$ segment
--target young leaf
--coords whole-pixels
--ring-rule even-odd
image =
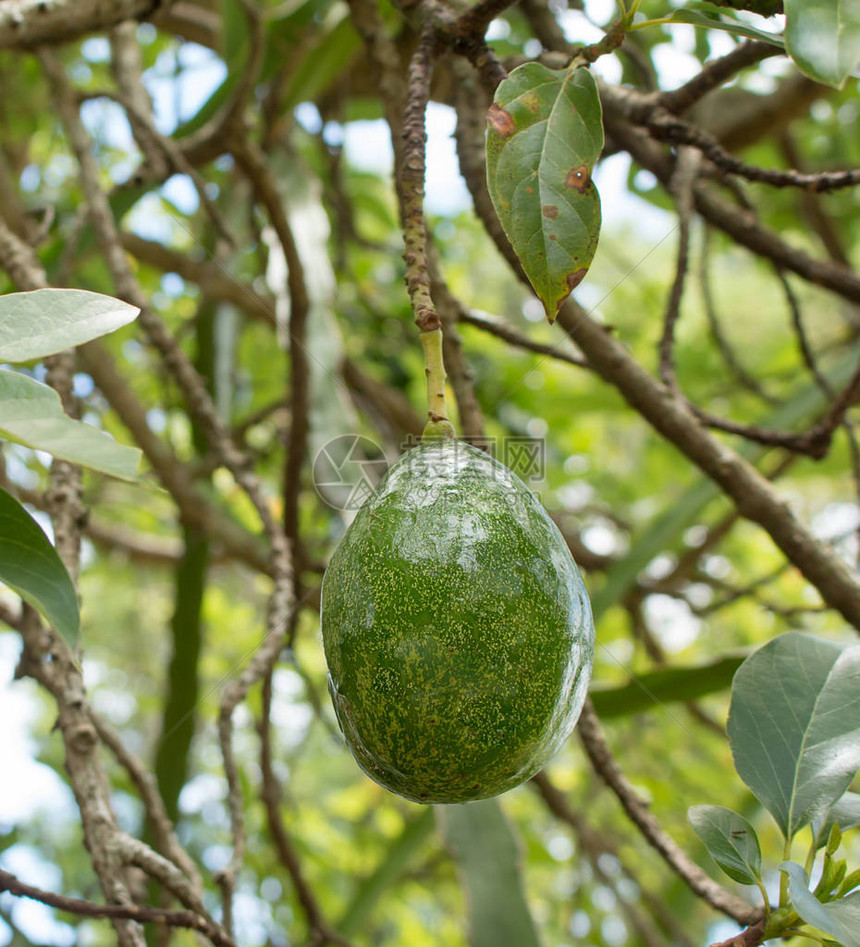
[[[840,885],[837,894],[840,898],[841,897],[851,892],[860,885],[860,869],[855,869],[855,870],[847,874]]]
[[[52,389],[20,373],[0,370],[0,436],[32,448],[48,452],[59,458],[121,478],[134,480],[141,453],[138,449],[120,445],[106,434],[89,425],[69,418],[63,411],[59,397]]]
[[[860,741],[856,738],[860,723],[860,646],[845,648],[805,634],[787,633],[771,641],[748,658],[734,677],[727,729],[736,768],[742,779],[772,814],[787,838],[830,806],[845,792],[860,766]]]
[[[718,18],[709,17],[698,11],[685,9],[681,9],[673,12],[664,22],[673,23],[681,23],[709,29],[714,29],[740,36],[761,41],[780,48],[784,48],[783,38],[779,35],[760,30],[734,19]]]
[[[19,362],[42,358],[112,332],[136,319],[139,309],[112,297],[82,290],[49,288],[0,296],[0,361]]]
[[[785,34],[787,50],[802,73],[819,82],[841,89],[852,72],[860,63],[860,6],[856,0],[785,0],[786,28]]]
[[[79,631],[79,611],[75,587],[56,551],[42,530],[15,498],[0,488],[0,580],[40,612],[55,630],[73,647]]]
[[[590,175],[603,147],[602,111],[595,81],[586,67],[555,71],[533,62],[517,67],[498,87],[488,114],[487,157],[488,188],[500,221],[551,323],[565,299],[584,277],[594,257],[600,229],[600,200]]]
[[[761,876],[761,854],[758,838],[752,825],[739,814],[727,808],[714,805],[699,805],[688,808],[688,820],[696,833],[705,845],[709,853],[725,873],[734,880],[743,884],[756,884]]]
[[[471,947],[497,947],[501,944],[514,944],[518,947],[539,947],[539,942],[524,894],[516,841],[497,799],[489,799],[478,802],[436,807],[436,812],[447,842],[459,867],[467,894]]]
[[[860,825],[860,794],[847,792],[826,811],[822,818],[814,819],[812,823],[815,832],[816,848],[823,846],[827,841],[831,830],[834,824],[838,824],[843,831]]]
[[[813,927],[837,938],[843,947],[860,947],[860,893],[851,894],[837,901],[823,904],[808,890],[808,881],[806,873],[802,866],[793,862],[784,862],[778,867],[789,876],[791,897],[794,908],[803,920]]]

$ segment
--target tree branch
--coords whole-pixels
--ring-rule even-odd
[[[235,947],[235,942],[216,925],[190,910],[169,910],[133,905],[100,905],[87,901],[54,894],[24,883],[8,872],[0,870],[0,891],[6,891],[16,896],[28,898],[57,909],[83,917],[99,919],[130,920],[140,923],[159,923],[171,927],[191,929],[203,934],[217,947]]]
[[[611,754],[591,702],[587,699],[577,726],[577,733],[595,770],[615,794],[628,816],[646,840],[697,895],[719,910],[743,924],[752,924],[758,920],[762,913],[724,889],[705,874],[676,844],[664,831],[621,771]]]
[[[0,49],[31,49],[41,45],[64,44],[88,33],[107,30],[126,20],[146,19],[157,12],[164,0],[113,0],[109,3],[99,0],[5,0],[0,6]]]
[[[580,347],[597,372],[618,390],[631,406],[660,433],[721,487],[734,501],[741,515],[761,525],[785,555],[818,590],[825,602],[840,612],[856,629],[860,630],[860,580],[831,546],[815,537],[796,517],[788,504],[756,469],[728,447],[712,437],[682,403],[651,377],[605,329],[596,323],[572,300],[559,312],[559,323]]]

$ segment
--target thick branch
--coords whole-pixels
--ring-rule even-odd
[[[88,33],[107,30],[126,20],[147,18],[158,10],[163,0],[112,0],[108,3],[101,0],[5,0],[0,6],[0,49],[19,49],[68,42]]]

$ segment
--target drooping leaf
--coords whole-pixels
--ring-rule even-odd
[[[804,634],[790,633],[774,639],[751,655],[738,670],[733,683],[727,730],[736,768],[740,776],[775,819],[786,837],[793,837],[797,830],[821,814],[843,795],[860,766],[860,645],[847,648]]]
[[[754,28],[748,24],[731,18],[721,17],[710,17],[697,10],[682,9],[673,12],[671,16],[662,22],[687,24],[708,29],[715,29],[732,34],[764,42],[782,49],[784,45],[783,36]]]
[[[459,868],[466,889],[469,918],[470,947],[498,947],[502,944],[515,944],[519,947],[539,947],[539,940],[524,894],[516,840],[496,798],[478,802],[435,807],[447,843]]]
[[[821,818],[814,819],[812,823],[815,834],[816,847],[819,848],[827,843],[827,839],[834,824],[838,824],[842,831],[860,825],[860,794],[847,792],[836,801]]]
[[[860,5],[854,0],[785,0],[786,28],[785,34],[787,50],[802,73],[819,82],[841,89],[860,62]]]
[[[837,938],[842,947],[860,947],[860,892],[850,894],[834,902],[821,903],[808,888],[807,874],[802,866],[793,862],[782,862],[778,868],[789,876],[791,900],[796,911],[807,924]]]
[[[0,487],[0,581],[12,589],[42,614],[55,630],[73,647],[79,631],[79,611],[75,587],[63,563],[43,531],[16,499]]]
[[[724,872],[735,881],[744,884],[756,884],[761,876],[761,854],[759,842],[753,826],[739,814],[727,808],[714,805],[699,805],[688,808],[688,820],[710,854]]]
[[[498,87],[488,115],[487,170],[489,192],[503,227],[552,323],[563,301],[585,276],[595,254],[600,228],[600,199],[590,175],[603,147],[602,111],[595,81],[586,68],[556,71],[537,63],[527,63],[515,69]]]
[[[611,688],[592,688],[589,695],[600,719],[622,716],[653,709],[666,702],[693,700],[729,687],[735,673],[745,658],[740,655],[730,655],[711,663],[698,666],[663,668],[654,671],[638,674],[627,685]]]
[[[87,424],[69,418],[63,411],[59,396],[50,388],[20,373],[0,370],[0,436],[34,449],[46,451],[56,457],[124,479],[134,480],[141,453],[138,449],[118,444],[108,435]]]
[[[139,309],[113,297],[82,290],[47,288],[0,296],[0,361],[19,362],[42,358],[112,332],[136,319]]]

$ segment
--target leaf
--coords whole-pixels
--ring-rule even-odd
[[[688,808],[688,820],[696,833],[705,845],[709,853],[725,873],[734,880],[743,884],[755,884],[761,879],[761,853],[758,838],[752,825],[739,814],[727,808],[713,805],[699,805]]]
[[[317,100],[321,93],[328,89],[361,47],[362,41],[344,7],[341,20],[330,16],[331,26],[314,45],[309,48],[301,61],[295,66],[284,102],[284,108],[293,107],[301,102]]]
[[[783,50],[784,44],[782,36],[757,29],[745,23],[732,19],[710,17],[695,10],[682,9],[673,12],[671,16],[659,22],[672,23],[682,23],[704,28],[713,29],[761,41],[777,47]]]
[[[787,51],[802,73],[819,82],[841,89],[860,60],[860,6],[856,0],[785,0],[786,28],[785,34]]]
[[[556,72],[536,63],[527,63],[515,69],[498,87],[488,114],[487,169],[489,191],[503,227],[552,323],[563,301],[581,281],[593,260],[600,230],[600,200],[590,175],[603,147],[602,110],[595,82],[586,67]]]
[[[0,487],[0,580],[40,612],[52,626],[70,645],[74,646],[79,630],[79,610],[75,587],[63,563],[43,531],[16,499]]]
[[[825,845],[833,825],[837,823],[842,831],[860,825],[860,794],[847,792],[836,801],[827,811],[823,818],[814,819],[812,823],[815,834],[816,849]]]
[[[801,865],[788,861],[780,864],[779,868],[789,876],[791,897],[794,908],[803,920],[811,926],[836,937],[844,947],[860,947],[860,892],[848,895],[840,900],[823,904],[809,891],[807,874]]]
[[[229,72],[241,71],[247,61],[252,41],[251,29],[248,16],[241,3],[236,0],[220,0],[219,4],[223,27],[221,34],[221,42],[223,49],[223,58],[228,67]]]
[[[417,817],[406,823],[401,834],[395,838],[378,865],[371,875],[362,882],[346,909],[337,927],[338,932],[345,937],[353,937],[358,933],[364,920],[385,890],[393,885],[399,879],[410,860],[434,827],[433,808],[425,807]]]
[[[467,804],[435,808],[448,845],[459,868],[467,895],[471,947],[498,947],[502,944],[514,944],[518,947],[540,947],[537,933],[524,895],[516,840],[497,800],[490,799]]]
[[[124,479],[134,480],[141,453],[138,449],[118,444],[106,434],[89,425],[69,418],[63,411],[59,397],[52,389],[20,373],[0,370],[0,436],[34,449],[46,451],[56,457]]]
[[[82,290],[49,288],[0,296],[0,361],[19,362],[42,358],[109,333],[133,321],[139,313],[139,309],[112,297]]]
[[[626,685],[612,688],[592,688],[589,695],[599,718],[604,719],[631,714],[653,709],[660,704],[668,702],[695,699],[729,687],[733,676],[745,658],[740,655],[729,655],[717,661],[700,666],[663,668],[654,671],[639,674]]]
[[[777,637],[750,656],[738,670],[733,683],[727,730],[737,773],[774,817],[786,838],[792,838],[799,828],[820,815],[845,793],[860,764],[860,645],[845,648],[805,634],[793,633]]]

